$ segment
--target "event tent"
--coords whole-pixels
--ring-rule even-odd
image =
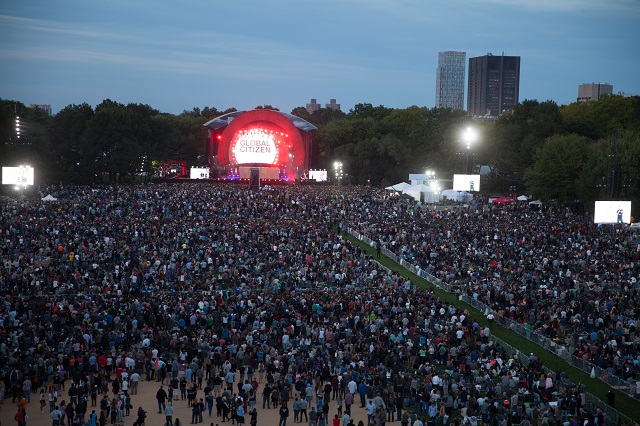
[[[470,193],[462,191],[457,191],[450,189],[441,191],[441,195],[448,200],[458,202],[462,202],[469,201],[473,199],[473,195]]]
[[[402,191],[407,188],[411,186],[411,185],[405,182],[400,182],[400,183],[390,186],[389,186],[385,188],[386,190],[395,191]]]
[[[57,198],[54,197],[50,194],[41,199],[43,201],[57,201]]]
[[[507,196],[508,197],[500,197],[495,199],[491,201],[492,203],[501,204],[513,203],[517,201],[512,198]]]
[[[418,185],[410,186],[402,191],[403,193],[411,196],[417,201],[421,201],[427,203],[432,203],[440,201],[440,195],[435,189],[430,186],[422,184]]]

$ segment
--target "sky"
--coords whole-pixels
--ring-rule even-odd
[[[177,114],[198,107],[252,109],[259,105],[271,105],[287,113],[315,98],[324,106],[334,97],[346,113],[358,102],[403,109],[414,105],[432,108],[435,103],[435,73],[439,51],[465,51],[468,58],[488,54],[521,56],[520,99],[552,100],[560,104],[575,102],[580,83],[605,82],[612,84],[614,91],[640,95],[640,0],[154,0],[120,0],[98,1],[76,0],[20,0],[0,4],[0,98],[38,104],[51,104],[54,114],[69,104],[87,103],[95,107],[106,98],[122,103],[142,103],[167,113]]]

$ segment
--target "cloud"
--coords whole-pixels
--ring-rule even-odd
[[[112,32],[91,30],[73,23],[59,21],[55,21],[0,14],[0,25],[6,29],[10,27],[30,32],[34,32],[57,33],[57,34],[102,39],[117,39],[124,40],[126,37],[122,34]]]
[[[633,13],[638,14],[639,10],[637,0],[472,0],[470,1],[479,4],[490,4],[502,6],[512,6],[532,10],[554,12],[604,11],[623,13]]]

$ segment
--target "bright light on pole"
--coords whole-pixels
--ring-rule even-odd
[[[471,147],[478,139],[478,133],[476,129],[470,126],[463,131],[462,135],[462,139],[466,144],[466,159],[465,174],[470,174],[469,166],[470,164]]]
[[[15,123],[15,127],[17,138],[20,138],[20,132],[21,128],[20,121],[20,117],[18,116],[16,116]]]
[[[343,174],[343,166],[341,162],[337,161],[335,162],[334,163],[334,170],[336,179],[338,183],[338,185],[341,185],[341,181]]]

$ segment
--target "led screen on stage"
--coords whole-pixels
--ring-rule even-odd
[[[328,174],[327,170],[309,170],[309,179],[314,180],[318,182],[322,182],[327,181],[328,175]]]
[[[454,174],[453,179],[453,191],[462,191],[469,192],[480,191],[480,175],[476,174],[472,175]]]
[[[190,179],[208,179],[209,177],[209,168],[205,168],[193,167],[190,170]]]
[[[233,138],[229,146],[230,152],[230,156],[232,164],[269,164],[271,165],[280,164],[281,160],[280,151],[287,146],[286,138],[289,136],[284,133],[276,131],[259,128],[240,130]],[[286,156],[286,150],[282,153]]]
[[[29,166],[22,166],[18,167],[2,167],[2,184],[11,185],[29,186],[34,185],[34,168]]]
[[[605,223],[624,223],[629,224],[631,220],[631,201],[595,201],[594,218],[594,223],[600,224]]]

